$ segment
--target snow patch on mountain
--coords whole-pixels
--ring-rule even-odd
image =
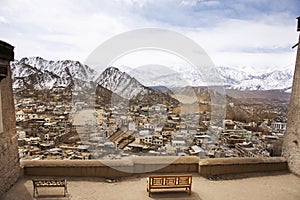
[[[77,61],[66,60],[60,61],[48,61],[40,57],[25,57],[20,60],[16,60],[11,63],[13,83],[13,89],[20,89],[28,87],[39,90],[42,89],[50,89],[54,87],[71,87],[76,90],[84,89],[82,88],[87,87],[92,87],[96,74],[95,70],[91,69],[86,65],[84,65]]]
[[[14,79],[13,88],[19,88],[30,87],[36,89],[50,89],[54,87],[71,87],[76,90],[82,90],[87,87],[92,88],[96,83],[116,93],[124,98],[129,99],[140,94],[149,92],[147,86],[165,86],[169,88],[191,86],[207,86],[222,82],[225,88],[229,89],[246,90],[269,90],[280,89],[289,92],[292,85],[293,77],[293,69],[287,69],[270,71],[266,73],[250,73],[243,70],[227,67],[217,67],[212,70],[201,69],[197,69],[190,66],[184,67],[170,67],[155,65],[149,65],[138,68],[132,68],[128,66],[120,66],[120,70],[112,67],[105,70],[101,75],[97,77],[97,72],[88,66],[76,61],[67,60],[55,61],[49,61],[39,57],[26,57],[11,63],[13,81]]]
[[[225,87],[229,89],[248,90],[272,90],[276,89],[287,90],[292,87],[293,75],[293,70],[289,69],[286,69],[281,71],[277,70],[259,75],[255,75],[251,74],[238,70],[226,67],[220,67],[218,68],[217,68],[224,82]]]
[[[40,70],[43,71],[49,71],[61,77],[65,76],[70,75],[74,78],[80,79],[83,80],[94,80],[96,74],[95,70],[92,69],[86,65],[81,64],[79,61],[66,60],[54,61],[48,61],[40,57],[31,57],[27,58],[21,58],[20,62],[35,67]]]
[[[139,82],[134,78],[129,75],[125,72],[121,72],[118,68],[110,67],[109,67],[97,78],[96,82],[103,87],[107,88],[108,89],[122,97],[126,99],[131,99],[139,94],[146,94],[149,89],[148,89]]]
[[[293,69],[275,70],[270,72],[264,73],[260,73],[254,74],[237,69],[228,67],[217,67],[209,71],[209,72],[217,74],[205,74],[205,70],[196,69],[191,67],[174,68],[170,68],[168,73],[166,69],[159,66],[152,66],[148,65],[150,66],[133,69],[129,67],[125,66],[121,66],[121,70],[125,71],[138,80],[138,81],[147,86],[165,86],[171,88],[177,87],[194,86],[207,86],[222,83],[226,89],[251,90],[269,90],[278,89],[290,91],[287,89],[291,88],[293,79]]]

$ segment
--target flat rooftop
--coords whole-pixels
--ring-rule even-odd
[[[248,174],[231,176],[214,177],[210,179],[202,177],[197,173],[193,173],[192,193],[190,197],[184,189],[153,190],[151,197],[149,197],[146,188],[146,181],[147,175],[136,175],[129,177],[118,178],[115,182],[108,183],[106,178],[70,177],[66,177],[68,184],[68,194],[65,198],[63,195],[63,188],[38,188],[40,195],[33,199],[33,185],[31,180],[37,177],[25,176],[21,179],[0,199],[7,200],[14,200],[47,199],[51,200],[55,199],[90,200],[97,200],[101,199],[108,200],[115,200],[126,199],[130,200],[153,199],[162,199],[166,200],[170,199],[215,200],[224,200],[228,199],[233,200],[272,200],[276,199],[293,200],[300,200],[300,177],[287,172],[273,172],[271,173]]]

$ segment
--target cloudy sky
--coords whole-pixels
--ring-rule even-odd
[[[58,60],[67,59],[78,60],[83,62],[92,51],[103,42],[114,36],[124,32],[142,28],[163,28],[178,32],[190,38],[199,44],[208,54],[216,66],[228,66],[243,69],[266,71],[277,68],[294,68],[296,49],[290,49],[298,40],[299,33],[296,32],[296,19],[300,14],[300,0],[162,0],[104,0],[100,1],[94,0],[81,1],[77,0],[13,0],[0,0],[0,39],[10,43],[15,46],[15,59],[31,56],[40,56],[49,60]]]

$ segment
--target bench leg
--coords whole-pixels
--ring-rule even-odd
[[[191,195],[191,185],[189,188],[189,195]]]
[[[67,186],[65,186],[64,189],[64,195],[65,197],[68,192],[67,187]]]
[[[149,187],[148,192],[149,198],[151,195],[150,188]]]
[[[36,197],[36,193],[38,196],[38,192],[37,187],[34,187],[33,192],[33,197]]]

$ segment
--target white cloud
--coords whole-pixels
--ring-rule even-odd
[[[206,6],[216,6],[220,4],[220,2],[216,0],[184,0],[180,2],[180,5],[183,6],[189,6],[193,7],[197,5],[198,4],[200,4]]]
[[[294,67],[295,58],[296,56],[294,52],[290,53],[282,53],[278,54],[274,53],[267,53],[269,54],[259,53],[254,54],[252,53],[229,53],[223,52],[225,53],[220,53],[210,54],[210,56],[214,62],[216,66],[228,66],[236,68],[245,69],[249,72],[254,73],[254,74],[258,72],[268,72],[272,71],[276,69],[287,69],[285,68],[293,69]],[[223,64],[226,63],[225,65]]]
[[[181,1],[180,5],[185,6],[195,6],[197,4],[197,0],[184,0],[182,1]]]
[[[7,19],[5,17],[1,16],[0,17],[0,25],[1,23],[4,24],[9,24]]]
[[[174,54],[172,54],[168,52],[160,50],[143,50],[141,51],[135,51],[130,53],[123,56],[112,64],[114,66],[119,67],[123,65],[133,67],[131,68],[136,68],[145,65],[158,65],[169,66],[170,68],[177,67],[181,67],[186,65],[190,65],[190,64],[181,58]]]
[[[98,45],[107,39],[128,29],[117,17],[113,17],[116,13],[107,14],[103,12],[85,12],[82,8],[82,4],[76,4],[71,1],[23,1],[19,3],[15,2],[12,4],[7,1],[6,8],[2,7],[0,11],[6,14],[11,20],[14,26],[8,26],[4,27],[7,31],[9,41],[16,46],[15,54],[18,59],[24,56],[40,55],[49,59],[75,59],[83,61],[88,54]]]
[[[294,26],[286,25],[288,26],[280,25],[270,25],[263,22],[256,22],[241,20],[229,20],[219,24],[215,27],[207,29],[199,29],[195,31],[189,31],[185,34],[194,40],[205,49],[216,65],[221,66],[225,66],[246,67],[244,66],[252,67],[258,70],[270,69],[272,67],[280,67],[288,65],[295,60],[295,52],[291,48],[292,45],[297,42],[297,35],[294,29]]]
[[[133,29],[150,27],[165,28],[177,31],[191,38],[205,49],[216,65],[242,67],[249,66],[257,69],[286,66],[294,63],[295,51],[289,48],[299,40],[295,31],[296,21],[289,12],[263,12],[247,7],[241,3],[234,4],[230,11],[219,1],[162,1],[140,0],[88,1],[84,2],[80,1],[58,0],[47,1],[31,0],[19,0],[13,1],[3,0],[0,9],[0,23],[1,29],[0,38],[15,45],[15,54],[17,59],[26,56],[38,55],[50,59],[71,59],[83,61],[96,47],[106,40],[116,35]],[[249,9],[248,16],[243,18],[233,15],[234,11],[240,12]],[[269,5],[274,9],[280,9],[274,5]]]
[[[203,4],[206,6],[215,6],[220,5],[220,2],[215,0],[210,0],[208,1],[202,1],[202,5]]]

